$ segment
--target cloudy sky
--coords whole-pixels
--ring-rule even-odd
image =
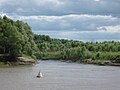
[[[49,35],[54,38],[61,38],[78,40],[87,41],[98,41],[111,40],[115,40],[120,41],[120,0],[0,0],[0,14],[2,15],[6,15],[15,20],[19,19],[24,21],[28,23],[31,27],[33,32],[39,34],[44,34]]]

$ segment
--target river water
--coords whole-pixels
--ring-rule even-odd
[[[24,66],[5,68],[0,68],[0,90],[120,90],[120,67],[108,66],[107,66],[87,65],[74,63],[69,63],[54,61],[40,61],[40,63],[36,65],[30,66]],[[36,76],[39,71],[40,69],[43,75],[43,78],[36,78]]]

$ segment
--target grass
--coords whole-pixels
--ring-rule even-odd
[[[29,55],[22,54],[22,57],[29,59],[33,59],[33,57],[31,56],[27,56]]]

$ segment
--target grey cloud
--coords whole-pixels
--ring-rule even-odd
[[[118,18],[117,18],[110,16],[93,15],[65,15],[63,16],[37,16],[27,17],[29,16],[25,17],[27,16],[20,18],[23,20],[27,22],[31,25],[34,30],[65,30],[80,31],[96,31],[98,27],[109,26],[113,26],[120,25],[120,19]]]
[[[86,41],[98,41],[113,40],[120,41],[120,23],[120,19],[110,16],[92,15],[66,15],[64,16],[44,16],[40,18],[39,16],[34,17],[33,16],[31,20],[30,17],[24,17],[23,20],[25,20],[27,22],[32,26],[33,26],[33,32],[38,34],[42,34],[49,35],[54,38],[59,38],[70,39]]]
[[[107,41],[105,40],[110,41],[115,40],[116,41],[120,41],[120,32],[116,32],[110,33],[112,32],[98,31],[91,31],[93,32],[89,31],[81,31],[83,32],[79,31],[78,32],[70,31],[35,31],[35,33],[39,34],[48,35],[52,37],[53,38],[69,39],[75,40],[88,41]]]
[[[52,15],[56,13],[57,15],[56,9],[59,9],[59,6],[62,5],[62,4],[63,3],[58,0],[16,0],[18,1],[14,0],[7,0],[9,1],[1,2],[0,3],[1,3],[0,6],[0,11],[4,11],[3,12],[8,14],[11,15],[19,15],[23,16],[21,15],[25,16],[24,15],[28,16],[33,15]]]
[[[34,15],[63,15],[67,14],[65,15],[72,14],[84,14],[101,15],[112,15],[118,17],[120,17],[120,9],[119,11],[120,5],[120,1],[118,0],[102,0],[98,1],[92,0],[74,0],[76,1],[72,0],[4,0],[0,1],[0,11],[4,11],[4,12],[9,14],[14,15],[14,14],[23,16],[25,15],[29,16]]]
[[[46,34],[51,36],[55,38],[65,38],[70,39],[83,40],[87,41],[88,40],[92,41],[97,40],[101,41],[102,40],[116,40],[120,41],[120,30],[119,32],[120,24],[120,0],[0,0],[0,12],[6,13],[9,16],[15,20],[18,19],[20,19],[26,22],[31,26],[34,33]]]

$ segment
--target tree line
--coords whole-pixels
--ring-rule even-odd
[[[54,59],[71,60],[75,62],[78,61],[85,61],[86,59],[97,60],[108,60],[112,61],[116,59],[116,56],[117,57],[119,57],[120,53],[120,42],[114,41],[95,42],[85,42],[72,40],[58,39],[53,39],[48,36],[42,35],[36,35],[36,33],[34,36],[34,40],[39,50],[40,54],[38,54],[39,59],[40,58],[47,59]],[[120,59],[120,58],[117,58],[117,59]]]
[[[28,56],[29,56],[36,59],[54,59],[61,60],[59,59],[66,60],[71,60],[74,62],[78,61],[95,60],[107,60],[112,61],[116,60],[120,61],[120,42],[118,41],[113,41],[95,42],[85,42],[73,40],[60,39],[50,38],[49,36],[45,35],[41,35],[33,34],[31,30],[31,28],[28,24],[18,20],[17,21],[13,21],[13,20],[5,16],[1,17],[0,18],[0,61],[16,61],[17,59],[17,57]]]

